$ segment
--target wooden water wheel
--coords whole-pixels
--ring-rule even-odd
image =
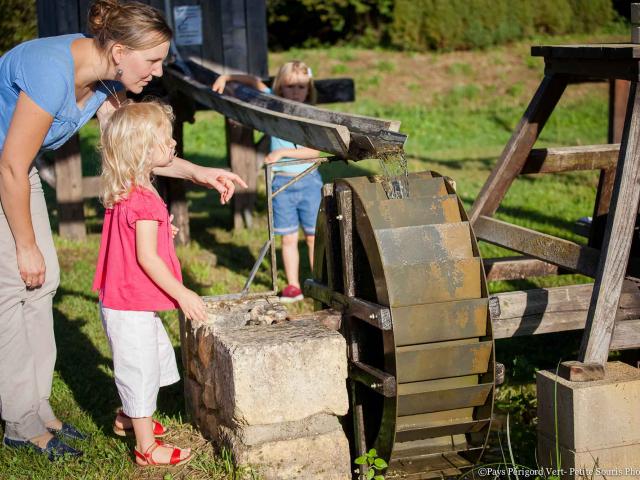
[[[494,385],[494,348],[488,309],[488,292],[476,240],[460,201],[450,183],[434,172],[420,172],[408,176],[409,197],[400,199],[388,199],[381,182],[365,177],[341,179],[323,188],[324,199],[319,213],[316,239],[314,278],[305,283],[306,293],[314,298],[318,309],[333,308],[343,311],[342,331],[349,346],[349,377],[354,457],[373,447],[390,465],[385,478],[437,478],[458,473],[478,460],[486,444],[492,414]]]

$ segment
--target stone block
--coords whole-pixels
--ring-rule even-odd
[[[214,335],[210,328],[202,327],[197,330],[197,354],[201,364],[207,366],[211,364],[213,353],[213,339]]]
[[[289,440],[297,438],[313,436],[323,434],[342,429],[339,419],[336,416],[324,414],[317,414],[302,420],[265,425],[235,425],[230,428],[226,426],[221,427],[217,440],[224,438],[224,433],[233,430],[234,434],[243,445],[250,446],[255,446],[263,443]]]
[[[215,385],[212,381],[208,381],[203,384],[202,393],[202,401],[205,406],[209,409],[213,410],[217,409],[217,405],[215,389]]]
[[[348,412],[348,400],[345,385],[347,374],[346,343],[340,334],[314,322],[303,321],[222,331],[218,331],[214,342],[216,373],[217,401],[224,424],[260,425],[296,421],[320,413],[342,416]]]
[[[640,26],[632,26],[631,29],[631,43],[635,44],[640,43]]]
[[[230,449],[237,464],[243,466],[250,466],[265,480],[306,480],[311,479],[334,480],[348,480],[352,479],[350,470],[351,464],[348,442],[344,433],[341,429],[321,434],[287,440],[268,442],[253,446],[244,445],[234,432],[228,429],[223,429],[222,443]]]
[[[199,418],[198,427],[201,432],[205,438],[212,440],[216,440],[219,425],[217,417],[214,411],[204,408],[203,408]]]
[[[590,479],[599,480],[612,479],[640,479],[640,443],[580,452],[560,446],[559,450],[560,456],[560,468],[558,472],[563,480],[576,479],[585,480]],[[558,469],[555,440],[539,432],[538,439],[537,460],[541,468]]]
[[[555,438],[554,418],[557,410],[559,443],[564,448],[580,453],[640,443],[640,409],[637,402],[640,397],[640,370],[620,362],[610,362],[606,366],[604,379],[590,382],[571,382],[555,375],[553,371],[539,371],[537,375],[538,425],[538,432],[550,438]],[[557,384],[557,399],[554,399],[554,390]]]
[[[201,403],[202,389],[200,385],[193,379],[185,376],[184,381],[185,401],[187,412],[191,419],[197,423],[196,419],[197,413],[202,407]]]

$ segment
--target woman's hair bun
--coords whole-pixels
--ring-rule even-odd
[[[109,23],[109,17],[113,15],[120,7],[118,0],[95,0],[90,8],[88,16],[88,31],[93,35],[98,35]]]
[[[171,39],[172,33],[161,11],[138,1],[121,2],[117,0],[95,0],[89,10],[87,24],[89,33],[93,35],[97,46],[101,51],[106,51],[112,42],[120,43],[132,49],[144,49],[153,47]]]

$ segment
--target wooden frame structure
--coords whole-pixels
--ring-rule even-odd
[[[545,76],[471,209],[470,218],[479,239],[507,248],[563,269],[593,277],[596,282],[591,286],[574,286],[498,295],[493,301],[496,338],[521,334],[542,333],[585,327],[578,362],[564,362],[560,373],[568,379],[576,381],[602,378],[610,349],[640,348],[640,332],[638,292],[635,276],[637,259],[629,259],[631,243],[640,197],[640,92],[637,87],[640,79],[640,46],[632,44],[541,46],[532,48],[532,55],[545,57]],[[513,181],[521,174],[558,172],[598,168],[601,172],[594,212],[594,218],[608,213],[603,242],[599,245],[592,230],[588,247],[496,220],[493,216]],[[610,141],[620,140],[620,144],[538,150],[531,149],[569,83],[595,78],[611,80]],[[523,309],[534,310],[529,303],[538,296],[537,326],[527,325]],[[510,324],[505,316],[505,303],[518,313],[518,325]],[[630,83],[624,123],[620,114],[626,92],[625,81]],[[509,270],[509,274],[527,276],[527,272],[518,272],[517,266]],[[574,315],[565,315],[568,308]]]

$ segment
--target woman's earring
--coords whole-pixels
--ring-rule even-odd
[[[121,77],[123,73],[123,70],[119,68],[116,71],[116,75],[117,77]]]

